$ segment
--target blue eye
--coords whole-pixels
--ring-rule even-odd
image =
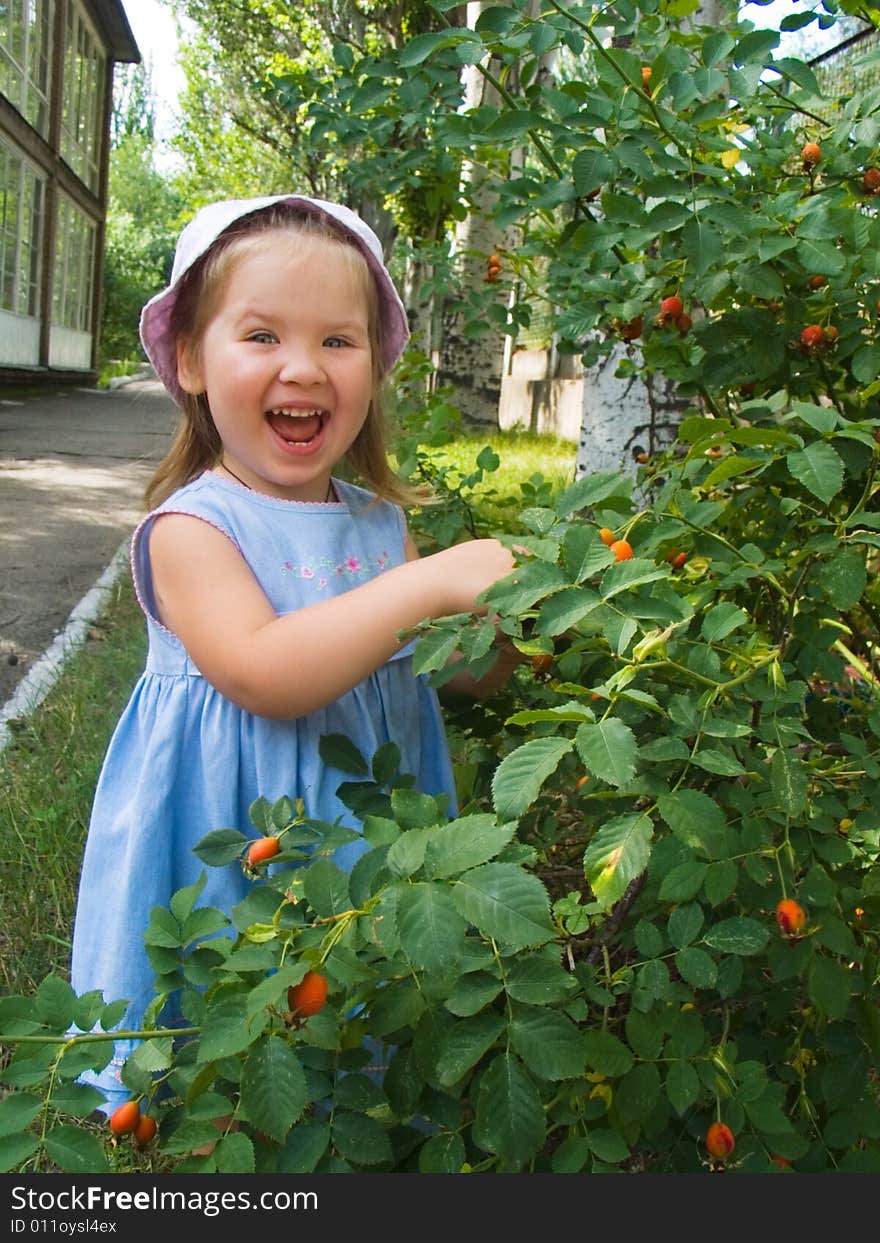
[[[275,338],[272,333],[265,330],[258,330],[248,335],[247,340],[257,343],[266,343],[271,344],[275,342]]]
[[[344,338],[338,337],[330,337],[324,340],[324,345],[333,348],[345,347],[348,343]]]

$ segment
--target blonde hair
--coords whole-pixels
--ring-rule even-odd
[[[375,282],[362,252],[326,217],[306,213],[292,204],[279,204],[241,218],[220,236],[206,254],[186,272],[181,281],[171,316],[170,331],[175,342],[185,342],[195,361],[202,339],[235,265],[270,231],[282,231],[314,243],[333,245],[346,256],[366,298],[373,371],[371,400],[366,420],[344,459],[347,464],[380,498],[415,507],[430,502],[430,495],[403,482],[393,473],[387,458],[387,428],[383,405],[384,375],[382,371],[379,304]],[[211,414],[206,394],[182,394],[181,419],[172,444],[147,485],[145,499],[148,509],[153,509],[178,489],[221,461],[223,447]]]

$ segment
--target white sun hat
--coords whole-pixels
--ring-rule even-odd
[[[212,203],[200,209],[182,231],[177,243],[169,286],[147,302],[141,314],[140,335],[146,353],[157,374],[175,401],[180,405],[184,397],[177,378],[177,344],[171,329],[171,319],[182,277],[210,248],[220,235],[241,218],[282,203],[298,205],[305,213],[331,218],[353,242],[364,256],[374,279],[378,293],[381,347],[383,368],[387,373],[402,354],[409,337],[409,328],[405,309],[385,265],[381,244],[375,232],[353,211],[339,204],[299,195],[280,195]]]

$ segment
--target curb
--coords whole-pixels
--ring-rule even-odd
[[[67,660],[84,643],[90,623],[102,612],[110,591],[128,562],[131,536],[127,536],[120,545],[107,567],[92,587],[73,609],[66,624],[43,654],[29,670],[10,698],[0,710],[0,754],[12,739],[11,720],[28,716],[40,705],[57,681]]]

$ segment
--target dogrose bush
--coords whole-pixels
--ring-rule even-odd
[[[458,727],[472,749],[471,786],[457,819],[398,772],[394,746],[364,758],[342,737],[324,739],[324,760],[351,775],[340,792],[362,823],[369,850],[346,876],[332,860],[350,830],[310,821],[296,796],[252,807],[256,835],[280,837],[280,853],[253,869],[254,889],[231,917],[198,906],[198,884],[155,911],[145,937],[156,972],[156,1000],[123,1080],[158,1123],[158,1135],[136,1160],[179,1171],[699,1171],[876,1171],[880,1166],[878,959],[879,707],[869,657],[876,639],[876,592],[866,574],[878,543],[878,420],[848,418],[833,406],[781,399],[748,403],[737,420],[688,418],[675,453],[645,466],[637,483],[612,473],[580,479],[549,504],[524,509],[521,564],[488,594],[491,608],[531,660],[505,699],[461,714]],[[1,1151],[6,1167],[105,1170],[130,1150],[70,1121],[95,1107],[94,1092],[71,1081],[86,1065],[104,1065],[111,1052],[107,1036],[65,1037],[71,1021],[86,1029],[113,1026],[122,1012],[50,976],[33,997],[0,1002],[1,1039],[15,1050],[3,1072]],[[457,646],[477,671],[490,659],[491,622],[461,616],[424,628],[415,651],[419,668],[437,677]],[[249,838],[220,827],[196,851],[206,866],[246,866]],[[166,996],[180,988],[186,1029],[176,1034],[157,1025]],[[311,971],[329,985],[315,992],[306,1018],[287,995]],[[369,1073],[367,1041],[392,1047],[384,1082]],[[191,1154],[219,1138],[213,1118],[233,1119],[208,1155]],[[633,548],[627,560],[604,543],[613,536]]]

